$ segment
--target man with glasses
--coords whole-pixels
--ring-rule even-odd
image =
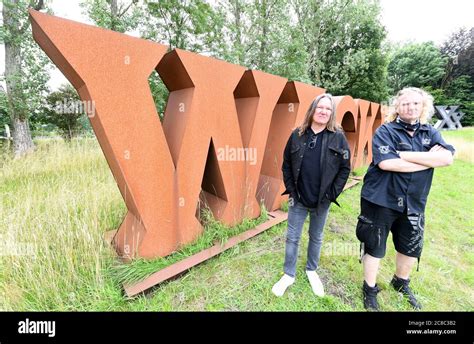
[[[282,194],[289,194],[288,226],[285,249],[284,273],[281,279],[273,286],[272,291],[276,296],[282,296],[288,287],[295,281],[299,242],[306,217],[310,213],[309,238],[307,257],[306,273],[313,291],[317,296],[324,297],[324,288],[316,271],[318,267],[323,236],[323,230],[328,214],[331,201],[338,205],[336,199],[343,189],[350,173],[350,155],[349,146],[341,127],[336,123],[335,104],[330,94],[323,94],[314,99],[307,112],[303,123],[291,133],[285,149],[282,169],[286,191]]]

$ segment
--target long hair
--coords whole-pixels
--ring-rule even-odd
[[[336,113],[335,109],[336,107],[332,95],[328,93],[324,93],[324,94],[317,96],[312,102],[307,111],[303,122],[298,128],[299,130],[297,135],[302,136],[307,129],[311,126],[313,120],[313,116],[316,110],[317,106],[321,99],[326,98],[330,99],[331,105],[331,113],[330,118],[326,126],[327,130],[334,132],[338,130],[342,130],[342,128],[336,121]]]
[[[392,122],[396,119],[398,115],[398,111],[400,104],[400,98],[404,95],[411,92],[417,93],[421,95],[423,99],[423,106],[419,120],[420,124],[426,124],[433,114],[434,113],[433,98],[431,95],[422,89],[414,87],[406,87],[399,91],[396,96],[391,99],[390,106],[385,121],[388,122]]]

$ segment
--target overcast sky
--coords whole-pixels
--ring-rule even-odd
[[[470,0],[380,0],[382,8],[382,23],[386,28],[388,34],[387,38],[391,41],[397,42],[412,41],[418,42],[433,41],[439,45],[450,36],[448,35],[460,27],[470,27],[474,26],[474,21],[472,13],[474,13],[474,2]],[[79,6],[79,0],[52,0],[51,7],[56,15],[65,18],[91,24],[86,17],[81,14],[81,9]],[[66,80],[57,69],[53,73],[49,84],[54,90]],[[4,73],[4,49],[2,44],[0,47],[0,73]]]
[[[437,44],[440,44],[450,36],[448,35],[460,27],[470,27],[474,26],[474,2],[471,0],[381,0],[382,10],[382,24],[385,26],[388,33],[388,39],[392,41],[405,41],[410,40],[418,42],[433,41]]]

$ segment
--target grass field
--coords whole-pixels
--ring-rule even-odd
[[[314,296],[304,273],[307,235],[303,235],[296,282],[282,298],[276,298],[271,292],[271,286],[281,277],[284,252],[286,221],[198,266],[176,279],[164,283],[145,295],[128,300],[123,294],[120,281],[148,273],[149,264],[143,262],[127,267],[121,266],[102,238],[105,231],[118,227],[126,213],[126,208],[102,153],[95,139],[78,139],[68,144],[53,140],[38,142],[37,152],[23,159],[15,160],[4,154],[0,167],[0,255],[0,310],[148,311],[153,310],[205,311],[224,310],[253,311],[363,311],[361,296],[362,268],[358,261],[358,243],[353,232],[359,210],[360,184],[344,193],[338,200],[342,207],[333,206],[326,226],[320,268],[320,274],[328,295],[320,299]],[[473,128],[455,132],[443,132],[443,136],[458,149],[454,165],[436,170],[428,203],[424,249],[419,272],[413,272],[411,283],[426,311],[474,310],[474,211]],[[394,271],[394,250],[389,237],[387,255],[382,264],[379,281],[382,291],[379,298],[382,309],[388,311],[403,311],[411,309],[388,284]],[[248,221],[244,226],[254,226],[255,222]]]
[[[461,130],[453,131],[443,131],[443,138],[456,147],[457,150],[456,157],[460,159],[474,163],[474,127],[468,127]]]

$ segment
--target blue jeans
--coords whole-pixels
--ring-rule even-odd
[[[323,237],[323,229],[329,213],[329,204],[325,204],[321,205],[317,208],[307,208],[301,202],[296,202],[296,204],[289,207],[288,216],[288,224],[285,251],[284,273],[295,278],[299,244],[303,226],[309,211],[310,214],[309,235],[306,270],[313,271],[317,269],[319,261]]]

